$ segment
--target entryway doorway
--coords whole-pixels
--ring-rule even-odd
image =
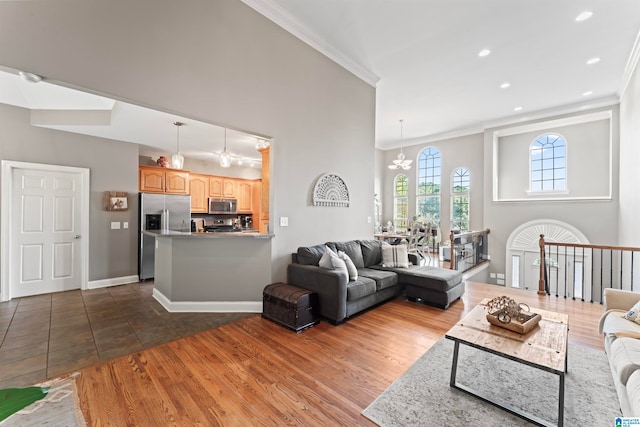
[[[533,291],[537,291],[540,274],[540,255],[539,240],[542,233],[545,237],[545,241],[563,243],[589,244],[589,239],[579,230],[570,224],[555,220],[543,219],[528,222],[515,229],[509,236],[506,246],[506,286]],[[562,252],[554,251],[547,253],[544,262],[547,269],[550,292],[555,295],[560,291],[559,286],[566,286],[567,290],[563,288],[561,293],[574,298],[590,298],[590,294],[585,296],[582,286],[585,280],[591,281],[591,253],[579,250],[570,252]]]
[[[1,266],[0,302],[19,297],[77,289],[88,289],[88,247],[90,180],[90,169],[64,166],[8,161],[2,161],[1,244]]]

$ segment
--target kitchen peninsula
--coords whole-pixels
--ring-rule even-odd
[[[262,312],[262,289],[271,281],[271,242],[272,234],[254,233],[196,233],[158,230],[142,232],[155,237],[156,246],[155,255],[155,277],[154,298],[158,301],[170,312]]]

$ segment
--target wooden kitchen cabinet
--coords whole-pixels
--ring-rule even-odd
[[[253,181],[245,180],[238,180],[238,203],[237,208],[239,213],[252,213],[252,209],[253,203],[252,197],[253,185],[254,185]]]
[[[189,172],[187,171],[148,166],[139,166],[139,192],[182,194],[189,194],[188,182],[189,178]]]
[[[233,179],[225,178],[223,181],[223,190],[224,188],[223,194],[224,198],[238,198],[238,181],[237,179]]]
[[[165,192],[173,194],[189,194],[189,173],[184,171],[172,170],[167,170],[165,176]]]
[[[191,212],[198,213],[208,213],[209,180],[210,179],[208,175],[196,174],[190,174],[189,179],[189,193],[191,196]]]
[[[209,194],[208,192],[209,197],[218,198],[223,198],[224,188],[223,184],[224,178],[216,176],[209,176]]]
[[[209,197],[218,198],[238,198],[238,179],[222,177],[218,176],[209,176]]]

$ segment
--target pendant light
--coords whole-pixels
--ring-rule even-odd
[[[227,130],[225,127],[224,132],[224,150],[220,155],[220,166],[224,168],[226,168],[230,167],[231,163],[231,157],[229,153],[227,151]]]
[[[179,134],[180,127],[184,125],[184,123],[175,121],[177,122],[172,123],[177,127],[177,151],[171,158],[171,164],[172,168],[178,169],[182,169],[184,164],[184,158],[180,151],[180,145],[179,147],[180,139]]]
[[[393,164],[389,165],[388,168],[394,170],[400,169],[407,170],[411,168],[412,160],[406,160],[402,149],[403,131],[403,121],[401,118],[400,123],[400,142],[401,140],[400,152],[398,155],[396,160],[393,160]]]

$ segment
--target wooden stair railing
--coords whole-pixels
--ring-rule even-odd
[[[634,291],[634,283],[640,279],[640,264],[639,247],[554,242],[546,241],[544,234],[540,234],[539,245],[539,277],[537,293],[551,295],[554,284],[556,296],[560,296],[560,286],[564,289],[564,298],[568,297],[585,300],[585,292],[592,302],[602,303],[604,288],[614,288]],[[581,289],[576,288],[577,280],[581,280]],[[576,270],[576,263],[580,264],[582,270]],[[557,274],[552,275],[552,267]],[[562,269],[564,274],[559,274]],[[580,296],[575,295],[580,292]]]

